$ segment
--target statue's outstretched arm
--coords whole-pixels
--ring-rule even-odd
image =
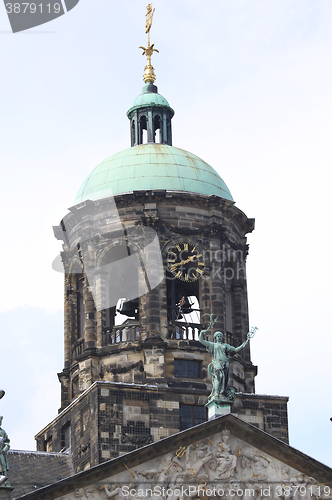
[[[241,345],[236,348],[235,347],[233,352],[238,352],[248,344],[249,340],[247,339],[246,341],[241,344]]]
[[[233,352],[238,352],[244,347],[248,344],[249,340],[254,337],[255,333],[258,329],[257,327],[252,327],[254,328],[251,328],[247,335],[247,337],[246,341],[242,343],[239,347],[236,348],[235,347]]]
[[[207,346],[208,346],[212,343],[204,339],[204,335],[212,329],[214,324],[217,320],[218,319],[217,315],[215,318],[213,314],[211,314],[210,316],[210,320],[207,329],[201,331],[199,335],[199,341],[203,344]]]

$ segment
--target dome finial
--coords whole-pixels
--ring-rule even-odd
[[[151,57],[154,51],[159,52],[158,50],[154,48],[154,44],[150,45],[150,39],[149,35],[152,24],[153,17],[155,10],[153,7],[152,3],[147,5],[147,9],[146,18],[145,31],[148,35],[148,43],[147,48],[140,46],[143,51],[143,55],[147,55],[147,64],[144,69],[144,73],[143,78],[145,83],[149,82],[154,83],[156,78],[153,67],[151,64]]]

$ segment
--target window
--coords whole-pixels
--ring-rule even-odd
[[[180,431],[184,430],[204,422],[207,420],[206,408],[204,406],[188,405],[180,405],[179,409],[180,425]]]
[[[81,410],[80,415],[80,425],[81,429],[80,435],[83,436],[86,431],[87,431],[89,423],[89,408],[90,407],[86,406]]]
[[[181,378],[200,378],[201,369],[201,362],[196,360],[178,359],[174,359],[174,376]]]
[[[66,450],[70,448],[71,444],[71,429],[70,422],[67,422],[66,424],[62,426],[61,431],[61,448],[62,450]]]
[[[52,436],[48,437],[44,442],[44,451],[49,452],[53,451],[52,450]]]

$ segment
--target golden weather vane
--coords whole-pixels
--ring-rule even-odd
[[[144,73],[143,78],[145,83],[149,82],[154,83],[156,78],[153,67],[151,64],[151,57],[154,51],[159,52],[158,50],[154,48],[154,44],[150,45],[150,31],[152,24],[153,17],[155,10],[153,7],[152,3],[147,5],[147,10],[146,17],[145,32],[148,36],[148,43],[146,48],[142,46],[138,47],[143,50],[143,55],[147,55],[147,64],[144,69]]]
[[[147,8],[146,19],[145,33],[149,33],[149,32],[151,28],[153,17],[155,10],[154,8],[153,10],[153,4],[151,3],[152,4],[148,4]]]

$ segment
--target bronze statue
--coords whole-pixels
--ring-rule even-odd
[[[203,335],[210,331],[218,318],[211,314],[209,324],[206,330],[202,330],[199,336],[199,340],[212,355],[212,361],[208,366],[208,372],[212,378],[212,391],[208,399],[208,403],[214,400],[217,402],[230,402],[234,401],[235,391],[233,388],[228,387],[228,379],[231,354],[237,353],[248,344],[249,340],[254,336],[257,327],[252,328],[247,335],[247,340],[240,345],[241,346],[235,347],[223,342],[223,333],[219,331],[214,333],[214,341],[211,342],[204,339]]]

